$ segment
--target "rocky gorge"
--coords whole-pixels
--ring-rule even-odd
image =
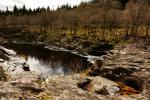
[[[26,61],[17,57],[17,55],[15,51],[7,49],[1,46],[0,47],[0,98],[3,100],[92,100],[90,99],[99,100],[149,100],[150,92],[150,81],[149,77],[150,73],[149,71],[150,63],[150,47],[146,45],[132,44],[126,44],[122,46],[117,45],[105,55],[103,55],[98,58],[94,58],[94,62],[91,67],[84,71],[78,73],[66,75],[61,74],[57,75],[50,75],[45,78],[41,77],[37,72],[34,71],[24,70],[31,66],[26,66]]]

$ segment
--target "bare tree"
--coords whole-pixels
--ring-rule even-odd
[[[110,0],[106,0],[106,1],[102,8],[100,13],[101,15],[101,28],[103,39],[105,35],[105,31],[106,32],[108,25],[107,27],[108,23],[108,20],[109,12],[111,9],[111,1]]]
[[[131,34],[130,35],[132,36],[137,35],[139,25],[141,24],[144,17],[144,8],[143,10],[144,5],[142,4],[145,4],[141,1],[140,3],[131,3],[129,6],[129,13],[131,20]]]

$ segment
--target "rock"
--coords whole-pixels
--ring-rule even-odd
[[[76,46],[75,44],[69,44],[71,45],[68,44],[64,46],[64,47],[69,50],[73,50],[77,47]]]
[[[93,76],[98,76],[100,74],[100,70],[98,69],[93,69],[95,70],[90,70],[90,73],[89,71],[88,75]]]
[[[30,91],[38,93],[43,91],[40,85],[35,82],[27,82],[29,83],[25,82],[13,81],[10,83],[14,86],[24,90],[30,90]]]
[[[25,59],[19,57],[15,55],[9,55],[9,60],[5,61],[4,64],[5,67],[3,68],[9,72],[14,73],[20,73],[26,70],[27,71],[29,71],[29,68],[27,64],[26,63]]]
[[[38,94],[38,96],[37,96],[39,100],[54,100],[53,96],[54,95],[50,94],[44,92],[40,92],[42,93]]]
[[[135,59],[137,60],[133,61],[135,63],[145,63],[145,59]]]
[[[96,77],[91,78],[93,79],[91,83],[92,85],[93,83],[93,91],[97,92],[98,91],[106,89],[109,94],[109,95],[113,95],[117,93],[119,93],[120,89],[118,88],[118,84],[115,82],[109,80],[105,78],[96,76]]]
[[[94,60],[92,60],[91,63],[93,64],[90,69],[89,75],[94,76],[99,75],[100,70],[102,65],[102,60],[96,59]]]
[[[83,82],[87,83],[85,82],[89,80],[87,78],[87,80],[83,78],[79,75],[71,75],[67,76],[61,75],[55,76],[57,75],[53,75],[49,77],[43,84],[45,86],[42,86],[46,88],[44,89],[50,93],[52,93],[53,97],[53,98],[57,98],[58,100],[62,99],[63,100],[69,99],[67,100],[90,100],[94,98],[94,100],[98,100],[99,96],[98,98],[98,95],[94,95],[89,93],[88,92],[77,87],[77,85],[79,82]]]
[[[90,79],[87,79],[83,80],[83,81],[78,83],[77,85],[80,89],[81,88],[85,90],[88,90],[88,86],[91,82],[91,80]]]
[[[1,46],[0,47],[1,52],[3,50],[4,53],[5,51],[5,54],[14,55],[16,55],[16,52],[12,50],[7,49]]]
[[[0,63],[3,62],[4,62],[4,60],[0,58]]]
[[[144,81],[142,79],[132,76],[128,77],[124,77],[126,78],[123,80],[125,85],[129,86],[133,88],[137,91],[139,92],[143,91],[144,85]]]
[[[7,81],[7,77],[8,78],[3,69],[4,68],[0,66],[0,81]]]
[[[84,90],[96,93],[103,95],[114,95],[120,92],[120,90],[117,83],[114,82],[101,77],[90,77],[86,79],[81,82],[80,82],[77,84],[79,88],[82,88]]]
[[[119,48],[115,48],[113,52],[111,49],[112,54],[107,54],[107,58],[106,56],[104,61],[103,59],[103,65],[101,60],[92,59],[93,65],[93,69],[96,74],[101,76],[90,77],[92,76],[81,76],[80,74],[62,75],[51,75],[43,81],[36,72],[28,71],[30,66],[27,66],[24,60],[18,58],[14,55],[8,54],[1,50],[0,51],[7,56],[10,57],[10,61],[5,61],[3,69],[0,68],[0,99],[10,99],[14,100],[18,99],[29,100],[48,100],[52,99],[61,100],[132,100],[137,99],[142,100],[147,100],[150,96],[150,91],[149,78],[150,74],[149,59],[150,52],[144,51],[138,48],[130,46],[122,46]],[[19,67],[27,71],[18,71],[10,72],[8,68],[10,65],[10,70]],[[7,76],[5,70],[10,77],[7,80]],[[138,63],[135,61],[142,61],[142,63]],[[123,96],[131,94],[133,96]],[[115,81],[110,81],[115,79]],[[107,79],[103,77],[109,78]]]
[[[118,67],[116,68],[104,68],[100,69],[99,74],[101,76],[109,79],[115,81],[121,81],[125,78],[123,77],[129,76],[133,73],[139,69],[132,68],[134,67],[130,68],[126,68]]]
[[[102,76],[112,80],[119,81],[125,84],[124,89],[128,89],[126,91],[126,95],[131,94],[137,94],[141,96],[136,96],[133,98],[139,98],[146,97],[147,99],[147,94],[143,91],[148,91],[148,89],[144,88],[146,83],[147,83],[146,80],[149,79],[150,74],[149,71],[150,66],[149,68],[150,62],[149,64],[149,59],[147,59],[150,55],[150,51],[146,50],[143,48],[141,48],[140,44],[126,44],[128,45],[120,46],[115,46],[114,50],[111,50],[112,53],[113,51],[113,55],[110,55],[110,59],[106,57],[104,61],[103,59],[103,63],[101,71],[99,72]]]
[[[95,91],[97,93],[103,95],[109,95],[109,93],[106,88],[105,85],[104,87],[100,89]]]
[[[26,71],[30,71],[29,65],[25,63],[23,63],[22,67],[23,65],[23,70]]]
[[[85,48],[90,47],[91,43],[91,41],[83,40],[81,42],[82,47]]]
[[[33,93],[36,93],[38,94],[39,93],[43,92],[43,88],[41,88],[41,81],[43,80],[40,80],[38,74],[35,72],[21,72],[23,73],[13,74],[10,78],[10,83],[14,86],[25,91],[29,91]],[[29,95],[28,97],[32,97],[33,96],[34,98],[34,95],[32,94],[31,96]],[[26,97],[28,96],[24,96]]]
[[[19,97],[21,97],[21,95],[20,90],[13,86],[9,83],[3,82],[0,81],[0,99],[2,100],[6,100],[10,99],[15,100]]]
[[[1,54],[5,54],[8,55],[8,53],[4,50],[5,49],[1,47],[0,50]]]
[[[61,45],[66,45],[68,41],[68,38],[65,37],[61,39]]]
[[[9,57],[5,54],[0,51],[0,59],[3,59],[0,61],[9,60]]]
[[[100,69],[102,65],[102,61],[98,59],[96,59],[93,65],[94,66],[99,69]]]
[[[16,74],[11,75],[11,81],[16,81],[24,83],[28,82],[26,83],[31,82],[35,82],[39,81],[39,75],[35,72],[29,71],[31,72],[24,72]]]

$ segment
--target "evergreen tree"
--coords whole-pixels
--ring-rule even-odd
[[[14,15],[18,15],[19,10],[16,5],[15,5],[13,9],[13,11]]]
[[[33,9],[29,8],[28,13],[28,15],[32,15],[32,14],[36,12],[31,10]]]
[[[27,12],[25,5],[23,5],[22,11],[21,11],[24,16]]]
[[[50,11],[50,7],[48,5],[47,10],[48,11]]]
[[[66,4],[67,5],[63,5],[60,7],[58,7],[58,10],[72,10],[72,7],[70,5]]]
[[[6,8],[5,15],[9,15],[10,12],[7,6]]]

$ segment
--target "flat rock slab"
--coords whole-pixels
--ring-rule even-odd
[[[140,98],[144,97],[144,99],[142,100],[147,100],[149,98],[150,100],[150,93],[149,95],[150,89],[147,86],[149,86],[148,82],[150,75],[150,58],[149,60],[150,54],[150,49],[147,49],[144,48],[146,45],[135,44],[128,44],[123,46],[121,46],[117,45],[113,50],[111,50],[109,55],[107,55],[109,57],[105,57],[106,55],[101,58],[105,58],[103,60],[103,64],[102,68],[105,69],[110,69],[123,68],[128,70],[129,69],[134,68],[133,72],[129,75],[124,76],[127,77],[133,76],[138,78],[142,80],[144,84],[144,86],[143,86],[144,90],[137,96],[135,97],[136,99],[142,97]],[[150,48],[150,46],[147,45],[148,46],[146,47]],[[147,88],[144,88],[144,87],[147,87]],[[113,74],[115,74],[114,72]],[[148,92],[145,92],[146,91]]]
[[[10,99],[14,100],[22,96],[21,95],[21,94],[19,89],[13,86],[8,82],[1,82],[0,80],[0,99],[3,100],[9,100],[7,99],[11,100]]]
[[[104,100],[110,98],[114,98],[112,97],[118,94],[115,92],[119,92],[119,88],[117,88],[118,84],[105,78],[99,77],[83,77],[78,74],[75,75],[71,75],[67,76],[62,75],[56,76],[54,75],[49,77],[43,84],[43,86],[46,90],[46,91],[51,93],[56,100],[93,100],[91,99],[98,100]],[[89,89],[88,90],[84,90],[81,88],[79,88],[77,84],[81,82],[87,78],[91,80],[91,82],[88,86]],[[106,88],[109,93],[109,94],[108,98],[106,95],[106,97],[100,94],[95,93],[95,91],[96,91],[103,88],[103,87],[107,87]]]

